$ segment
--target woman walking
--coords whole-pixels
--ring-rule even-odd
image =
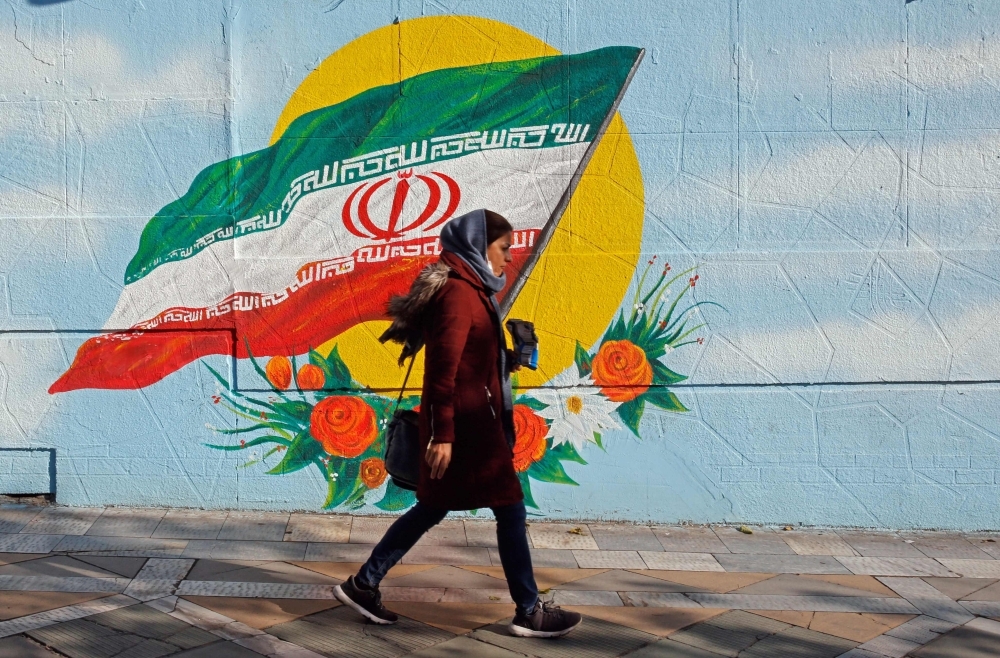
[[[398,617],[382,605],[379,584],[385,575],[427,531],[441,521],[449,511],[491,508],[496,519],[499,554],[516,613],[508,629],[513,635],[529,637],[555,637],[567,634],[580,624],[582,616],[539,601],[526,534],[526,514],[521,486],[512,463],[514,431],[509,373],[514,369],[512,353],[507,351],[496,295],[506,284],[504,269],[511,260],[512,227],[504,217],[488,210],[476,210],[450,221],[441,232],[442,258],[422,271],[406,296],[394,298],[388,310],[394,322],[385,336],[404,343],[403,358],[426,346],[425,370],[419,416],[421,443],[425,447],[415,506],[393,523],[358,573],[334,589],[338,599],[375,623],[392,624]]]

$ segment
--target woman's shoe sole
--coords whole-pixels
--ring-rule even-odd
[[[346,605],[374,623],[382,625],[390,625],[396,622],[380,618],[370,612],[355,602],[346,595],[339,584],[333,590],[336,598],[342,603]]]
[[[510,623],[508,627],[509,633],[514,636],[521,637],[546,638],[552,638],[564,636],[576,629],[582,622],[582,620],[573,626],[559,631],[536,631]]]

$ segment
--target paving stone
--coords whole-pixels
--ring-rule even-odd
[[[917,614],[917,610],[904,599],[896,598],[873,598],[830,596],[781,596],[702,593],[689,593],[688,597],[705,607],[750,610],[790,610],[836,612],[855,612],[909,614]]]
[[[628,654],[626,658],[718,658],[720,654],[708,651],[669,639],[663,639],[658,642],[648,645]]]
[[[885,635],[896,637],[920,644],[924,644],[936,638],[941,634],[949,631],[954,628],[957,624],[925,615],[921,615],[893,629],[886,631]]]
[[[475,603],[465,602],[438,602],[434,603],[412,602],[397,602],[392,604],[392,610],[396,613],[449,632],[462,635],[476,629],[496,622],[501,619],[510,617],[514,612],[514,605],[507,596],[506,602]]]
[[[58,654],[27,638],[18,636],[0,640],[0,658],[56,658]]]
[[[472,589],[450,588],[446,589],[443,595],[438,601],[442,603],[476,603],[483,604],[507,602],[511,602],[509,590],[506,586],[501,588],[479,589]]]
[[[981,618],[976,618],[965,624],[965,627],[972,628],[993,634],[1000,639],[1000,622],[994,620]]]
[[[1000,618],[1000,602],[963,601],[959,604],[972,614],[987,617]]]
[[[857,646],[856,642],[802,628],[794,627],[760,640],[746,651],[740,654],[741,658],[773,658],[777,656],[784,658],[834,658]]]
[[[656,607],[641,607],[565,606],[566,609],[578,612],[588,617],[595,617],[605,621],[662,637],[672,635],[678,631],[726,612],[721,609]]]
[[[681,592],[688,591],[692,589],[679,584],[629,571],[612,570],[599,574],[583,578],[558,586],[559,590],[591,590],[647,592]]]
[[[283,640],[322,654],[331,656],[367,658],[371,656],[393,657],[400,656],[441,643],[452,638],[453,634],[404,617],[392,626],[383,626],[367,623],[351,609],[341,606],[298,620],[271,627],[269,633]]]
[[[574,550],[573,554],[578,564],[582,568],[642,569],[646,567],[645,563],[636,551],[620,550],[613,551],[609,550]]]
[[[823,574],[851,574],[849,570],[835,558],[831,556],[809,555],[773,555],[751,554],[720,554],[715,557],[725,570],[731,572],[755,572]]]
[[[621,598],[617,592],[613,592],[596,590],[554,590],[552,593],[552,601],[558,605],[599,606],[619,606],[624,605]]]
[[[175,540],[152,538],[111,537],[87,536],[67,536],[58,543],[54,550],[100,556],[173,557],[181,557],[189,542],[186,540]]]
[[[535,548],[548,549],[565,549],[598,550],[598,545],[591,535],[588,527],[584,524],[540,523],[531,523],[528,528],[532,543]]]
[[[207,561],[212,568],[194,569],[187,579],[224,582],[292,583],[322,585],[320,584],[335,585],[342,581],[309,569],[283,562],[275,561],[262,562],[250,561],[243,566],[234,563],[199,560],[199,567]],[[227,565],[235,568],[223,568]]]
[[[996,635],[966,626],[960,626],[925,645],[912,651],[910,655],[916,658],[995,658],[997,654],[998,639]]]
[[[148,606],[165,613],[185,623],[210,632],[219,637],[232,640],[262,634],[260,630],[256,629],[187,600],[174,596],[170,596],[148,602]]]
[[[189,649],[205,645],[217,641],[218,637],[201,629],[191,626],[186,626],[184,629],[165,638],[164,641],[182,649]]]
[[[577,580],[606,572],[606,569],[591,569],[544,567],[532,566],[536,583],[540,589],[546,589],[557,588],[563,585]],[[505,576],[502,566],[465,566],[464,569],[487,575],[505,581]]]
[[[641,574],[662,579],[685,586],[685,592],[691,592],[708,591],[718,593],[725,593],[774,577],[774,574],[732,573],[720,572],[674,571],[645,570]]]
[[[382,538],[388,529],[396,519],[396,517],[354,517],[350,533],[350,543],[377,544]]]
[[[423,602],[434,603],[441,602],[444,597],[447,590],[442,587],[423,587],[419,588],[415,587],[404,587],[398,588],[390,586],[380,587],[383,601],[388,602]]]
[[[475,565],[488,566],[492,564],[488,548],[480,547],[454,546],[414,546],[404,557],[401,562],[405,564],[436,564],[459,565]]]
[[[678,608],[701,608],[701,605],[681,593],[625,591],[619,594],[625,605],[635,607]]]
[[[64,555],[56,555],[25,562],[0,567],[0,576],[57,576],[96,578],[115,578],[119,575]]]
[[[382,587],[390,586],[395,587],[434,587],[474,589],[494,589],[506,587],[506,582],[502,579],[446,565],[396,577],[387,576],[382,582]]]
[[[173,658],[260,658],[260,654],[250,649],[242,647],[234,642],[217,642],[213,644],[204,646],[177,654]]]
[[[45,508],[34,506],[12,505],[4,505],[0,507],[0,533],[17,533],[21,531],[25,525],[41,512]]]
[[[95,536],[150,537],[160,522],[167,510],[163,509],[125,508],[108,508],[101,515],[90,527],[85,534]]]
[[[542,549],[532,548],[530,551],[533,567],[538,568],[558,568],[573,569],[580,568],[572,550],[560,549]],[[502,566],[498,550],[494,548],[488,548],[492,566]]]
[[[474,631],[469,635],[475,639],[495,645],[520,654],[526,654],[540,658],[609,658],[613,656],[621,656],[658,640],[657,636],[591,617],[585,617],[583,623],[572,633],[556,641],[533,638],[519,638],[511,636],[506,629],[509,619]]]
[[[38,559],[40,556],[39,554],[25,553],[4,553],[0,552],[0,566]]]
[[[927,615],[955,623],[964,623],[970,620],[971,616],[966,609],[921,579],[896,577],[881,577],[880,581],[904,598],[921,612]]]
[[[837,534],[862,556],[867,557],[887,557],[920,558],[926,556],[911,545],[905,542],[896,535],[888,534],[845,532],[840,532]]]
[[[974,601],[981,601],[1000,602],[1000,583],[994,583],[961,597],[965,600]],[[984,579],[970,579],[983,583]]]
[[[982,535],[978,534],[966,536],[966,539],[975,546],[995,559],[1000,559],[1000,535]]]
[[[475,546],[496,548],[498,546],[496,532],[496,526],[495,522],[477,520],[477,521],[466,519],[464,521],[467,545],[470,546]]]
[[[422,536],[415,546],[415,548],[419,548],[435,546],[452,546],[463,547],[468,545],[464,523],[462,520],[450,519],[445,519]]]
[[[720,655],[734,658],[759,640],[761,635],[724,628],[704,622],[670,636],[672,640]]]
[[[803,596],[839,596],[872,597],[872,592],[808,577],[790,574],[782,574],[772,578],[732,591],[735,594],[776,595]],[[894,593],[888,588],[883,586],[882,588],[890,596]]]
[[[523,654],[512,652],[497,646],[493,645],[465,636],[459,636],[425,649],[420,650],[409,655],[415,658],[457,658],[461,656],[472,656],[486,658],[521,658]]]
[[[928,557],[933,558],[966,559],[980,560],[991,559],[990,556],[962,537],[953,534],[933,533],[926,533],[902,534],[903,539],[909,539],[913,541],[912,546]]]
[[[235,560],[304,560],[308,544],[300,542],[220,540],[209,541],[199,540],[190,540],[182,555],[182,557]]]
[[[753,534],[745,534],[736,527],[725,526],[712,528],[731,553],[766,555],[793,555],[796,553],[775,532],[765,528],[752,527]]]
[[[263,512],[230,512],[216,538],[220,540],[241,540],[282,541],[285,537],[285,530],[289,520],[289,513]]]
[[[309,542],[304,559],[306,561],[364,563],[371,554],[374,544],[334,544]]]
[[[278,658],[322,658],[321,654],[316,653],[266,634],[262,634],[249,638],[234,640],[236,644],[254,651],[262,655]]]
[[[639,551],[640,556],[648,568],[653,570],[700,571],[710,571],[725,572],[724,567],[717,561],[716,557],[710,554],[700,553]]]
[[[45,508],[28,523],[20,532],[35,534],[66,535],[84,535],[103,512],[103,508],[50,507]]]
[[[63,535],[50,535],[40,534],[36,535],[28,534],[2,534],[0,537],[0,552],[9,553],[48,553],[53,551],[63,538]]]
[[[808,624],[795,624],[817,632],[838,637],[856,642],[866,642],[888,631],[912,618],[912,615],[895,615],[881,614],[815,612],[817,613],[804,613],[812,617]]]
[[[711,528],[707,527],[675,527],[653,526],[651,530],[665,551],[684,553],[729,553],[728,549]]]
[[[74,592],[113,593],[121,593],[128,585],[131,579],[117,578],[97,578],[54,576],[0,576],[0,591]]]
[[[107,571],[112,572],[123,577],[134,578],[145,564],[148,559],[139,557],[115,557],[95,556],[75,554],[74,559],[96,566]]]
[[[783,622],[740,610],[735,610],[715,617],[705,622],[711,625],[726,629],[753,634],[757,636],[762,637],[788,629],[790,625]]]
[[[922,579],[934,587],[953,600],[957,601],[965,598],[998,582],[996,579],[986,578],[967,578],[963,577],[953,578],[933,578],[930,577]]]
[[[350,533],[352,522],[352,517],[345,515],[312,514],[292,513],[289,519],[284,538],[286,541],[348,543],[350,539]]]
[[[79,619],[26,632],[30,637],[72,658],[110,658],[142,642],[143,638],[130,634],[118,632],[83,619]]]
[[[1000,578],[1000,560],[995,560],[989,559],[985,560],[941,558],[937,560],[946,567],[957,574],[965,577],[976,578]]]
[[[190,626],[164,613],[146,605],[135,605],[102,613],[88,617],[88,621],[116,630],[154,639],[164,639],[190,628]]]
[[[177,596],[217,596],[251,598],[308,599],[313,600],[334,599],[331,585],[323,585],[288,583],[221,582],[215,581],[193,581],[187,580],[181,582],[176,591]]]
[[[164,516],[151,536],[157,538],[184,539],[215,539],[225,522],[228,512],[222,511],[187,510],[170,510]]]
[[[131,598],[119,595],[114,595],[37,613],[6,621],[0,622],[0,638],[18,634],[34,629],[41,628],[68,621],[81,618],[137,603]]]
[[[653,551],[663,551],[662,546],[649,526],[633,526],[621,524],[589,524],[588,526],[595,541],[600,549],[606,551],[636,551],[640,550]]]
[[[818,532],[810,533],[806,532],[782,531],[780,537],[796,554],[801,555],[855,556],[859,554],[845,541],[833,532]]]
[[[4,591],[0,596],[0,621],[10,620],[60,608],[78,604],[108,596],[107,593],[44,592],[31,591],[25,592]]]
[[[255,599],[232,597],[211,597],[185,596],[185,600],[256,629],[263,630],[274,625],[290,621],[340,605],[338,601],[330,600]]]
[[[837,557],[835,558],[854,574],[880,576],[921,577],[928,576],[949,577],[958,575],[938,561],[930,558],[856,557]]]
[[[858,648],[862,650],[868,651],[891,658],[901,658],[921,646],[917,643],[896,637],[887,635],[883,635],[860,645]]]

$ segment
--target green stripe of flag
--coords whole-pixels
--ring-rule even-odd
[[[405,155],[414,155],[415,142],[468,132],[571,123],[591,126],[590,132],[579,141],[591,141],[625,83],[640,50],[632,47],[610,47],[575,55],[546,57],[440,70],[418,75],[397,84],[375,87],[343,102],[305,114],[292,123],[280,139],[268,148],[213,164],[199,173],[185,195],[162,208],[144,228],[138,250],[125,272],[125,284],[139,280],[161,264],[189,258],[213,242],[246,232],[274,228],[286,219],[294,179],[312,171],[331,173],[332,165],[357,156],[405,145]],[[550,134],[541,146],[564,146]],[[439,150],[435,161],[455,157]],[[355,183],[365,176],[353,175],[343,182]],[[340,185],[344,167],[331,185]]]

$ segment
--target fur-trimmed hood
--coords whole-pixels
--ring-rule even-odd
[[[400,365],[419,351],[423,344],[422,332],[424,310],[433,297],[446,283],[451,270],[445,263],[438,261],[425,267],[415,279],[406,295],[393,296],[387,306],[387,314],[392,320],[391,326],[378,338],[382,342],[392,341],[404,345],[399,361]]]

